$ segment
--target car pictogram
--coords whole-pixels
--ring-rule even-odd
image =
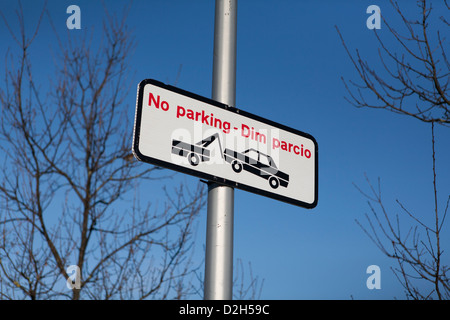
[[[241,153],[239,152],[228,149],[224,149],[224,159],[229,163],[230,163],[234,172],[239,173],[243,170],[247,171],[267,180],[268,180],[270,186],[274,189],[278,188],[280,186],[287,187],[289,182],[289,175],[279,170],[276,165],[272,157],[257,150],[251,148]]]

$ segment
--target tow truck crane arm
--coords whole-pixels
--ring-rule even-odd
[[[197,143],[195,144],[201,146],[206,149],[209,145],[217,139],[217,140],[219,144],[219,148],[222,158],[224,157],[218,133],[216,133],[204,139]]]

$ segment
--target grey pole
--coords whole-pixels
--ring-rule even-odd
[[[210,182],[208,188],[207,221],[205,268],[204,300],[232,300],[233,271],[233,240],[234,206],[234,188]],[[215,19],[213,65],[212,99],[231,106],[235,106],[236,68],[236,50],[237,0],[216,0],[215,7]]]

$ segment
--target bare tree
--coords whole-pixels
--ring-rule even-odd
[[[151,204],[148,192],[141,201],[138,190],[140,182],[153,180],[150,188],[161,189],[163,176],[160,168],[139,163],[131,155],[132,124],[127,112],[133,103],[125,100],[128,86],[128,58],[133,47],[133,42],[125,23],[126,14],[120,19],[106,13],[100,42],[90,33],[77,40],[68,33],[68,40],[57,39],[58,61],[55,75],[47,82],[42,75],[33,72],[33,64],[40,63],[32,57],[30,48],[38,36],[40,27],[46,17],[44,9],[31,36],[26,32],[22,5],[17,12],[20,29],[16,32],[2,13],[3,20],[9,31],[15,47],[10,50],[5,62],[4,86],[0,89],[1,117],[0,133],[3,167],[0,179],[0,299],[147,299],[184,298],[191,290],[190,277],[195,269],[191,259],[193,222],[204,204],[204,189],[201,183],[196,187],[187,189],[181,185],[175,190],[169,190],[159,205]],[[75,264],[75,276],[67,268]]]
[[[251,262],[248,262],[248,269],[247,271],[242,260],[239,257],[234,265],[233,272],[233,300],[259,300],[263,289],[264,279],[261,279],[253,274]],[[197,281],[200,285],[194,288],[194,292],[197,297],[203,298],[204,294],[204,274],[201,272],[196,272]]]
[[[233,295],[234,299],[241,300],[259,300],[263,289],[264,279],[259,279],[259,277],[253,275],[252,265],[248,261],[248,270],[249,280],[246,279],[246,273],[245,268],[243,264],[242,259],[238,259],[237,264],[235,268],[235,274],[233,284],[235,289]]]
[[[447,54],[449,39],[445,38],[446,32],[450,26],[444,15],[438,18],[430,17],[432,13],[432,4],[424,0],[416,2],[420,11],[420,19],[408,19],[402,12],[398,4],[390,0],[394,9],[398,14],[403,24],[406,34],[402,34],[395,29],[383,18],[383,26],[386,26],[393,38],[398,44],[402,52],[397,52],[387,46],[378,31],[374,28],[374,34],[380,45],[378,56],[384,70],[373,70],[367,61],[362,58],[357,49],[355,57],[350,53],[338,28],[338,33],[355,69],[358,73],[361,83],[350,81],[349,85],[344,79],[345,86],[350,97],[345,99],[357,107],[367,107],[386,110],[412,117],[425,122],[432,122],[446,126],[450,125],[450,110],[449,89],[450,64]],[[450,5],[445,1],[446,8],[450,11]],[[435,33],[429,29],[436,29]],[[441,28],[437,27],[440,21]]]
[[[441,240],[445,219],[449,208],[450,194],[446,196],[443,209],[439,207],[438,197],[435,140],[435,125],[450,127],[450,65],[448,57],[449,39],[448,40],[450,6],[447,0],[442,4],[444,12],[433,11],[432,3],[425,0],[417,1],[419,15],[417,19],[408,19],[396,1],[390,0],[391,4],[403,24],[395,28],[384,18],[382,20],[397,46],[397,51],[388,46],[382,34],[375,29],[374,34],[379,44],[378,56],[382,68],[376,70],[365,60],[361,56],[357,49],[355,56],[350,52],[338,28],[336,28],[346,51],[359,77],[360,83],[343,81],[349,95],[347,100],[355,106],[381,109],[408,116],[431,125],[432,167],[433,183],[431,187],[434,195],[433,212],[433,223],[430,225],[416,215],[397,199],[398,206],[413,225],[404,232],[403,227],[409,223],[396,215],[391,215],[382,198],[380,182],[376,188],[367,178],[369,193],[357,188],[367,197],[371,214],[366,216],[368,227],[357,221],[363,230],[385,255],[396,260],[399,266],[393,270],[404,288],[408,299],[450,299],[449,266],[443,263],[443,245]],[[430,289],[423,289],[422,282],[428,283]]]

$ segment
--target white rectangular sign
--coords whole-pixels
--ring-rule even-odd
[[[137,103],[134,132],[133,153],[138,160],[175,170],[209,180],[263,195],[307,208],[315,208],[318,200],[318,146],[316,140],[310,135],[238,109],[230,107],[213,100],[149,79],[141,82],[138,87]]]

